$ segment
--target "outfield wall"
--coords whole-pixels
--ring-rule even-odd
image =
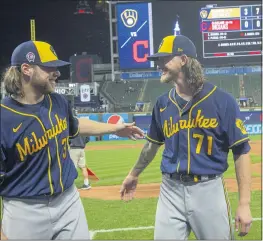
[[[90,114],[86,113],[78,114],[78,117],[84,117],[93,120],[101,122],[113,124],[125,122],[135,122],[138,127],[139,127],[146,133],[151,121],[151,113],[100,113],[96,114],[92,113]],[[243,121],[249,135],[255,135],[262,134],[262,113],[261,109],[257,109],[251,110],[241,109],[241,118]],[[105,141],[112,140],[127,140],[127,138],[121,138],[115,135],[111,134],[109,135],[105,135],[101,137],[90,137],[91,141],[96,141],[101,140]]]

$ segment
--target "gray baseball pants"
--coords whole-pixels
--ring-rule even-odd
[[[65,190],[64,193],[51,197],[23,198],[3,198],[3,215],[2,226],[4,235],[9,239],[40,239],[44,240],[61,239],[89,239],[89,233],[88,226],[83,206],[77,188],[73,184],[69,189]]]
[[[229,202],[226,191],[224,190],[222,177],[206,181],[184,183],[165,174],[163,174],[156,214],[154,237],[155,240],[160,239],[171,239],[176,240],[187,239],[191,231],[195,234],[196,238],[204,240],[208,239],[212,240],[217,239],[233,239],[233,231],[231,219]]]

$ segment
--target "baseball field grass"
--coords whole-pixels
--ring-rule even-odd
[[[114,141],[92,142],[87,145],[86,158],[86,163],[96,174],[101,179],[97,182],[90,181],[93,189],[85,191],[86,195],[82,198],[92,236],[92,239],[103,240],[111,240],[115,239],[120,240],[153,239],[153,230],[156,207],[158,198],[149,198],[135,199],[129,203],[118,200],[103,200],[103,195],[109,195],[101,192],[102,198],[94,198],[88,197],[91,192],[99,186],[106,186],[109,188],[113,185],[120,185],[130,169],[136,161],[140,153],[142,147],[145,142],[143,139],[139,141]],[[236,239],[253,240],[262,240],[262,191],[252,191],[251,205],[251,209],[254,220],[249,234],[242,238],[236,235]],[[152,163],[148,167],[141,175],[139,182],[140,184],[161,183],[160,164],[162,149],[160,149]],[[231,152],[228,159],[229,167],[224,176],[226,178],[235,178],[234,163]],[[229,197],[231,205],[233,219],[238,202],[238,192],[229,193]],[[260,154],[251,152],[252,164],[261,163],[262,159]],[[261,148],[261,136],[251,136],[251,142],[257,142]],[[81,173],[75,183],[79,188],[83,183],[83,181]],[[252,172],[252,176],[257,177],[261,177],[261,172]],[[191,232],[190,239],[195,239],[195,235]]]

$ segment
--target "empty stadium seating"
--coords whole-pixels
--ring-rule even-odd
[[[239,76],[231,75],[212,75],[210,76],[206,76],[206,80],[217,86],[227,92],[234,96],[235,98],[239,98],[240,94],[239,80]]]
[[[114,111],[134,111],[137,102],[140,101],[146,103],[150,103],[149,107],[146,111],[150,111],[155,103],[158,97],[163,94],[170,90],[173,86],[169,84],[160,83],[160,79],[149,79],[145,80],[136,80],[124,82],[117,82],[105,81],[101,89],[105,96],[107,96],[115,106]],[[255,101],[260,105],[261,101],[261,75],[249,75],[245,76],[229,75],[211,75],[206,77],[206,81],[210,82],[214,84],[225,91],[231,94],[234,98],[238,99],[242,95],[240,91],[240,80],[244,79],[245,97],[254,97]]]
[[[251,97],[253,97],[257,105],[261,105],[262,99],[261,101],[262,84],[262,80],[260,75],[256,75],[257,74],[253,75],[248,75],[244,76],[244,82],[245,92],[246,96]]]
[[[143,89],[144,83],[143,81],[139,81],[119,82],[115,82],[107,81],[103,86],[102,91],[112,99],[116,106],[116,107],[123,108],[128,108],[132,107],[134,110],[134,108],[139,97]]]
[[[170,90],[170,89],[174,87],[170,84],[160,83],[160,80],[153,80],[149,79],[151,80],[147,80],[147,82],[143,99],[144,102],[148,102],[155,103],[158,97],[163,94]]]

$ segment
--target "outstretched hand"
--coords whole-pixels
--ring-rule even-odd
[[[144,134],[142,130],[136,126],[135,127],[135,122],[131,123],[126,123],[120,124],[116,133],[115,134],[120,137],[128,137],[130,139],[134,140],[138,139],[142,139],[144,136]]]
[[[251,227],[252,223],[252,218],[250,208],[251,207],[247,204],[248,205],[239,205],[236,212],[235,223],[235,227],[237,232],[239,232],[239,236],[241,236],[242,237],[247,235]]]
[[[123,182],[120,191],[120,195],[122,200],[127,201],[131,201],[134,197],[134,196],[136,189],[138,181],[138,177],[132,176],[133,175],[128,175]]]

